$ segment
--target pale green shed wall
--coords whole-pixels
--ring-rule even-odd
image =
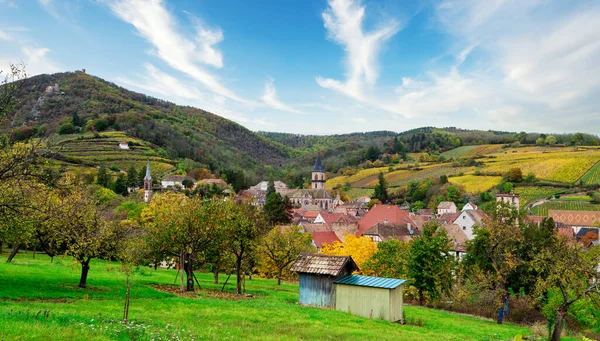
[[[388,289],[349,285],[339,284],[335,284],[335,309],[342,311],[349,312],[356,315],[371,318],[376,318],[391,321],[397,321],[402,319],[403,291],[403,285],[399,286],[395,289]]]

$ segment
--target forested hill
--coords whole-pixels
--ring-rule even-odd
[[[279,165],[292,155],[291,149],[255,133],[236,123],[203,110],[186,106],[179,106],[169,102],[131,91],[80,71],[35,76],[25,80],[18,96],[20,101],[15,113],[9,116],[9,125],[16,129],[12,134],[22,138],[28,135],[47,135],[59,130],[62,125],[68,126],[72,122],[74,114],[78,115],[79,125],[72,127],[74,132],[81,131],[121,130],[133,137],[149,142],[158,147],[164,149],[171,159],[190,159],[204,164],[215,170],[238,168],[259,171],[266,165]],[[57,83],[59,88],[48,89]]]

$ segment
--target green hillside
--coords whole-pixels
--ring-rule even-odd
[[[158,152],[165,160],[190,159],[216,171],[231,169],[243,169],[251,177],[261,178],[269,172],[269,166],[277,166],[294,155],[294,151],[253,132],[236,123],[200,109],[182,106],[127,90],[114,84],[81,72],[68,72],[49,75],[39,75],[25,80],[18,96],[20,102],[16,111],[6,118],[14,139],[21,139],[37,135],[52,135],[61,126],[72,122],[74,115],[78,116],[79,124],[73,127],[74,132],[123,131],[128,137],[138,139],[141,144]],[[86,155],[77,155],[77,151],[73,150],[73,142],[66,151],[66,156],[83,157],[94,163],[113,162],[120,157],[100,146],[94,150],[85,150]],[[46,92],[46,87],[59,84],[60,92]],[[109,153],[101,159],[104,152]],[[94,159],[90,153],[96,153]]]

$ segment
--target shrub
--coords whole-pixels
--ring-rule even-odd
[[[75,129],[75,128],[72,123],[68,122],[67,123],[63,123],[60,127],[58,131],[58,134],[62,135],[66,134],[70,134],[74,133]]]

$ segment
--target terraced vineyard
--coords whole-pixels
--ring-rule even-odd
[[[82,165],[92,167],[103,165],[107,167],[118,168],[122,170],[128,170],[132,165],[138,169],[145,166],[149,159],[151,163],[151,170],[153,174],[160,175],[173,168],[172,161],[160,156],[144,142],[127,136],[124,132],[106,132],[95,135],[91,134],[77,135],[62,135],[53,141],[59,148],[59,153],[65,157],[64,163],[71,166]],[[119,149],[119,142],[128,142],[130,149],[125,150]]]
[[[520,203],[522,207],[529,203],[537,200],[542,199],[548,198],[552,196],[556,193],[559,193],[565,190],[564,188],[554,187],[514,187],[514,192],[520,195]]]
[[[600,211],[600,204],[593,204],[585,202],[579,201],[551,201],[535,207],[530,210],[533,215],[544,216],[548,216],[548,210],[562,210],[585,211]]]

